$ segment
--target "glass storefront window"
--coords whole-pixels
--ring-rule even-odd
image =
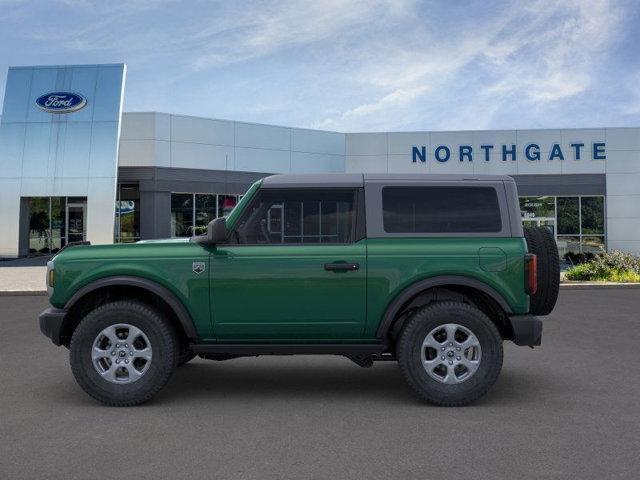
[[[580,234],[579,209],[579,197],[557,197],[557,229],[559,235],[571,235]]]
[[[195,194],[195,229],[194,234],[201,235],[206,233],[208,223],[212,220],[216,218],[216,194]]]
[[[193,229],[194,203],[193,194],[171,194],[171,231],[173,237],[188,237],[193,235]]]
[[[52,254],[58,251],[62,248],[63,244],[66,244],[65,240],[70,241],[79,240],[77,239],[66,239],[66,214],[65,210],[66,204],[64,197],[51,197],[51,243],[50,247]],[[87,200],[80,199],[80,203]]]
[[[70,242],[86,240],[86,197],[33,197],[28,199],[29,211],[29,255],[45,255],[55,253]]]
[[[581,197],[581,220],[582,234],[604,234],[604,220],[605,216],[604,211],[604,197]]]
[[[127,243],[134,242],[140,240],[140,197],[138,185],[130,185],[122,184],[118,186],[118,198],[116,202],[116,213],[115,217],[116,221],[115,230],[116,242]]]
[[[581,245],[583,253],[587,253],[596,254],[605,252],[605,241],[604,236],[583,236],[582,239]]]
[[[579,254],[581,246],[580,237],[578,236],[557,236],[557,243],[559,255],[562,259],[566,254]]]
[[[50,247],[50,199],[47,197],[36,197],[29,200],[30,219],[29,226],[29,250],[30,254],[48,254]]]
[[[605,201],[603,196],[583,196],[563,197],[541,196],[539,197],[520,197],[520,204],[522,219],[524,227],[546,226],[556,235],[560,256],[596,253],[605,252]]]
[[[523,220],[527,220],[537,218],[555,218],[555,197],[549,196],[542,196],[538,197],[520,197],[520,207]]]

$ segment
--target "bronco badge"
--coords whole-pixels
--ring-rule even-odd
[[[198,262],[194,261],[192,265],[192,269],[194,273],[198,274],[202,273],[205,269],[205,262]]]

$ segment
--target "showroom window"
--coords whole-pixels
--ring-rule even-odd
[[[119,184],[118,187],[115,211],[115,228],[114,230],[115,242],[120,243],[128,243],[140,240],[140,197],[138,185],[130,184]]]
[[[560,255],[564,258],[567,254],[598,253],[605,251],[605,204],[603,196],[541,196],[537,197],[520,197],[520,207],[524,226],[546,226],[552,230],[556,238]]]
[[[215,218],[228,215],[233,209],[243,195],[204,194],[194,193],[171,193],[171,233],[173,237],[189,237],[206,233],[206,228],[208,223]]]
[[[354,220],[354,193],[350,191],[331,190],[303,191],[291,190],[287,191],[263,191],[247,210],[237,228],[237,243],[254,245],[259,244],[342,244],[351,242]]]
[[[29,255],[43,255],[55,253],[70,242],[82,241],[86,239],[86,207],[87,201],[86,197],[30,197],[28,201],[29,229]]]

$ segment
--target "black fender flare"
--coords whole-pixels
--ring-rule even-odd
[[[64,309],[68,311],[82,298],[93,291],[109,286],[131,286],[141,288],[159,296],[164,301],[168,304],[175,314],[187,337],[191,341],[197,341],[198,337],[197,332],[190,314],[184,305],[177,297],[177,296],[165,287],[151,280],[144,278],[132,276],[112,276],[98,279],[82,287],[74,293],[66,303]]]
[[[422,291],[435,287],[448,285],[470,287],[478,290],[486,294],[494,300],[504,311],[508,315],[512,313],[511,308],[502,295],[493,288],[479,280],[473,278],[461,276],[446,275],[427,278],[416,282],[410,285],[400,292],[388,305],[380,322],[375,336],[380,339],[385,339],[393,323],[395,316],[406,302]]]

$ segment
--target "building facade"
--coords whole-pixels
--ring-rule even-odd
[[[508,174],[517,180],[524,223],[530,225],[547,225],[554,231],[562,255],[619,249],[640,254],[640,128],[622,128],[420,132],[342,133],[159,113],[120,112],[125,69],[123,65],[95,65],[91,66],[10,68],[0,124],[0,198],[5,228],[0,232],[0,256],[7,257],[53,253],[70,241],[86,239],[93,243],[124,242],[201,233],[211,219],[228,213],[252,182],[269,174],[339,172]],[[62,112],[42,110],[45,103],[62,105]],[[46,81],[39,78],[49,72]]]
[[[9,68],[8,72],[0,128],[0,221],[3,227],[0,233],[0,257],[13,257],[46,251],[56,251],[69,242],[89,238],[98,243],[113,241],[113,222],[104,221],[114,216],[113,202],[116,190],[118,152],[125,70],[124,64]]]

